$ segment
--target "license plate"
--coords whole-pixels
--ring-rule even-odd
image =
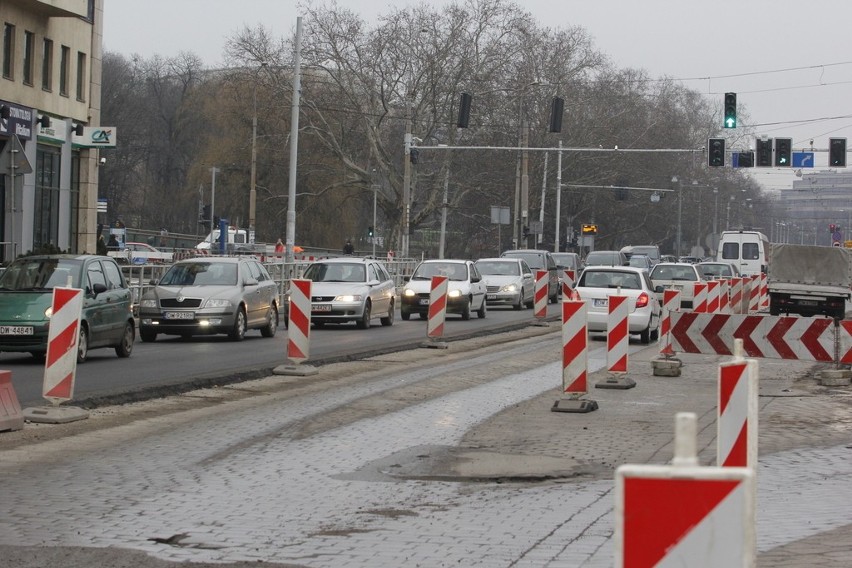
[[[803,306],[814,306],[818,305],[818,302],[814,300],[800,300],[798,303]]]
[[[189,312],[184,311],[180,312],[164,312],[164,319],[175,320],[190,320],[195,318],[194,312]]]
[[[420,305],[428,305],[429,303],[429,299],[427,298],[423,298],[425,299],[420,299],[419,302]]]
[[[607,307],[608,305],[608,299],[595,299],[594,302],[594,306],[597,307]]]
[[[332,308],[333,307],[329,304],[312,304],[312,312],[330,312]]]
[[[0,335],[34,335],[34,328],[31,326],[0,326]]]
[[[487,300],[495,300],[497,297],[497,295],[495,294],[487,294],[486,297]]]

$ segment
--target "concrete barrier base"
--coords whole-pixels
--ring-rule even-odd
[[[852,383],[852,371],[846,370],[822,370],[819,375],[819,384],[823,386],[850,386]]]
[[[654,376],[662,376],[677,377],[681,375],[682,362],[680,359],[668,357],[660,357],[662,358],[652,359],[651,362]]]
[[[25,420],[35,423],[62,424],[86,419],[90,416],[89,412],[81,408],[72,406],[43,406],[24,409],[23,414]]]
[[[592,400],[576,399],[560,399],[555,401],[551,409],[554,412],[579,413],[587,413],[598,409],[598,405],[596,401]]]
[[[594,388],[609,389],[617,389],[624,390],[636,387],[635,381],[624,375],[610,375],[609,377],[596,383]]]
[[[271,372],[275,375],[300,376],[310,376],[318,373],[318,368],[309,365],[291,364],[285,364],[274,368]]]

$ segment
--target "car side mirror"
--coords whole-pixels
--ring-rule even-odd
[[[245,286],[257,286],[259,283],[257,279],[249,277],[248,279],[247,277],[244,283]]]
[[[473,283],[480,282],[481,280],[481,276],[472,276],[471,278],[471,282]]]
[[[663,285],[657,285],[654,289],[655,292],[658,293],[663,293],[665,289]]]
[[[151,279],[148,283],[150,286],[154,286],[158,285],[159,280],[155,279]]]
[[[368,282],[367,281],[367,285],[371,287],[372,287],[376,286],[380,284],[380,281],[378,280],[373,280]]]
[[[93,286],[92,290],[95,297],[100,294],[107,291],[108,289],[104,284],[100,283],[95,283]]]
[[[403,278],[403,282],[409,282],[411,278],[411,276],[409,275],[404,275]]]

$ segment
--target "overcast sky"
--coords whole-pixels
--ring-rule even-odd
[[[525,0],[519,3],[542,23],[555,27],[581,25],[594,39],[596,46],[619,66],[645,69],[653,76],[667,76],[683,80],[684,84],[722,103],[723,92],[737,92],[739,105],[746,105],[757,134],[793,138],[794,150],[809,149],[811,139],[816,149],[827,149],[829,137],[852,137],[852,56],[850,52],[849,27],[852,22],[852,2],[833,0],[810,2],[786,0],[562,0]],[[179,0],[105,0],[104,50],[128,55],[172,57],[182,51],[196,52],[209,67],[221,64],[225,39],[244,27],[262,24],[276,36],[293,35],[299,13],[294,0]],[[338,5],[360,13],[369,23],[393,7],[417,3],[410,0],[338,0]],[[767,188],[790,187],[793,171],[762,170],[759,179]],[[815,153],[816,170],[826,168],[827,153]],[[570,94],[566,99],[566,112],[570,112]],[[753,147],[753,139],[741,142]],[[432,0],[443,5],[447,0]]]

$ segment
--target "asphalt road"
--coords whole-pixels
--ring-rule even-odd
[[[181,338],[174,336],[159,336],[155,343],[144,343],[137,339],[130,359],[117,358],[113,349],[98,349],[90,351],[88,362],[78,366],[74,390],[73,404],[87,408],[109,403],[127,402],[186,391],[195,388],[267,376],[275,366],[285,364],[287,330],[282,325],[273,339],[262,338],[259,331],[250,331],[243,342],[231,342],[224,336]],[[359,330],[353,325],[329,325],[311,331],[310,358],[308,362],[317,364],[356,359],[366,355],[412,348],[426,340],[426,321],[415,316],[404,322],[398,313],[393,326],[383,327],[376,319],[369,330]],[[474,314],[468,322],[452,314],[447,317],[444,336],[449,340],[492,333],[526,325],[534,321],[532,309],[516,311],[509,308],[495,307],[489,309],[487,317],[481,321]],[[47,402],[42,396],[44,364],[26,353],[0,353],[0,369],[11,370],[13,386],[22,407],[39,406]],[[559,305],[548,305],[548,320],[559,317]]]

